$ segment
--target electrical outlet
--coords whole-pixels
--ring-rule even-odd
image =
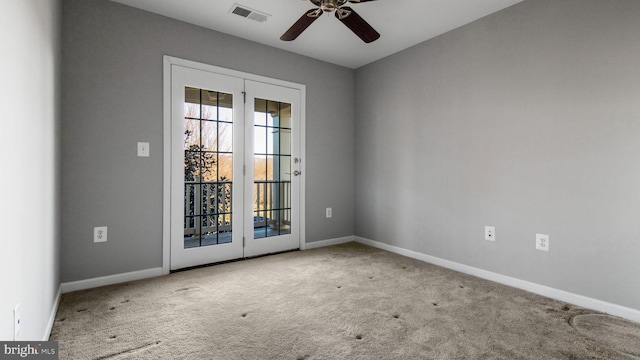
[[[543,234],[536,234],[536,249],[538,250],[545,251],[549,251],[550,244],[549,243],[549,235]]]
[[[20,303],[17,303],[14,309],[14,341],[18,341],[20,335],[22,322],[22,319],[20,307]]]
[[[485,240],[491,241],[495,241],[495,227],[493,226],[485,226]]]
[[[332,216],[332,208],[328,207],[330,208],[326,208],[326,218],[331,218]]]
[[[94,227],[94,243],[102,242],[106,242],[107,240],[107,229],[106,225],[101,227]]]

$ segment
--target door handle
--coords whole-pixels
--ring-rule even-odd
[[[301,171],[295,170],[293,173],[294,176],[298,176],[301,175]]]

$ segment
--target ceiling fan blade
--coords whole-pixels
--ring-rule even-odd
[[[376,40],[380,37],[380,34],[350,7],[343,7],[338,9],[335,13],[336,18],[337,18],[351,30],[366,43],[372,42]]]
[[[373,1],[377,1],[375,0],[349,0],[349,2],[354,3],[359,3]]]
[[[290,41],[294,40],[305,30],[318,18],[322,15],[322,11],[319,9],[313,9],[308,11],[293,24],[280,38],[281,40],[286,41]]]

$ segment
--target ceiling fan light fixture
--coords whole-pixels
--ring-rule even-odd
[[[332,12],[336,10],[346,2],[346,0],[322,0],[320,7],[324,12]]]
[[[336,10],[336,7],[332,4],[323,4],[321,8],[324,12],[332,12]]]

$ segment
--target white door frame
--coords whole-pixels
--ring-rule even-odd
[[[300,91],[300,167],[301,174],[300,179],[300,206],[299,210],[300,220],[300,249],[305,250],[305,158],[305,134],[306,124],[305,120],[306,108],[306,86],[304,85],[243,72],[201,63],[165,55],[163,59],[163,261],[162,268],[165,275],[170,273],[171,245],[171,120],[171,66],[175,65],[236,77],[258,82],[262,82],[295,89]]]

